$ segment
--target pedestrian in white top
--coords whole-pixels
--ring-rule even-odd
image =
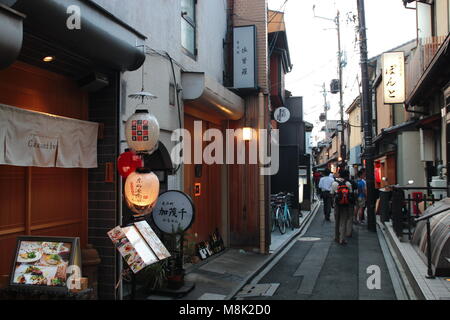
[[[325,220],[330,221],[331,207],[332,203],[332,199],[330,193],[332,185],[334,181],[333,175],[331,173],[329,169],[325,169],[324,174],[324,176],[320,179],[319,184],[319,188],[321,191],[321,195],[323,200],[324,206],[324,210]]]

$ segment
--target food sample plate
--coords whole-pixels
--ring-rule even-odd
[[[42,255],[43,254],[39,251],[35,250],[21,250],[19,253],[17,260],[17,262],[24,263],[30,263],[35,262],[41,259]]]
[[[16,283],[36,285],[43,285],[43,284],[47,285],[50,283],[51,279],[55,278],[57,271],[58,267],[39,266],[35,266],[23,264],[16,268],[14,276],[14,282]]]

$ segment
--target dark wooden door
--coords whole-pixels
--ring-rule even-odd
[[[194,139],[200,138],[194,136],[194,121],[202,121],[202,135],[208,128],[215,128],[220,130],[219,126],[185,114],[185,127],[191,134],[191,163],[184,165],[184,191],[191,196],[194,202],[196,209],[196,216],[194,224],[188,232],[192,234],[198,234],[197,241],[208,240],[209,235],[213,233],[217,227],[221,230],[221,165],[218,164],[208,165],[204,163],[200,164],[194,164]],[[195,185],[200,183],[200,194],[196,194]],[[204,141],[203,148],[207,145]]]

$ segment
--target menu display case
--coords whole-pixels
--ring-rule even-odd
[[[48,237],[32,236],[19,236],[17,240],[16,250],[11,273],[10,282],[10,286],[16,288],[31,289],[47,291],[52,291],[67,292],[74,282],[75,278],[81,278],[81,254],[79,238]]]
[[[130,267],[133,273],[137,273],[146,267],[159,261],[166,259],[171,256],[169,252],[146,221],[139,221],[125,227],[121,227],[119,226],[109,231],[108,235],[123,258]]]

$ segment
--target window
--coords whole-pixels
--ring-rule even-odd
[[[181,0],[181,43],[187,54],[193,57],[197,56],[196,43],[196,12],[195,8],[197,0]]]

